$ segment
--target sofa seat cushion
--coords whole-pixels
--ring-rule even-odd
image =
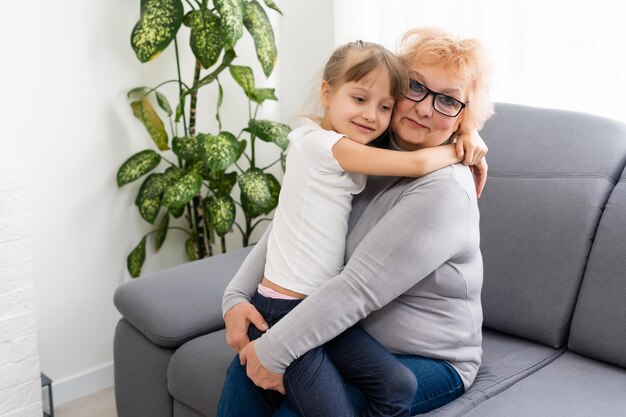
[[[465,395],[449,404],[426,415],[429,416],[453,416],[462,415],[487,399],[505,390],[523,378],[535,372],[561,355],[563,351],[505,334],[485,329],[483,333],[483,361],[475,382]],[[234,356],[234,352],[226,345],[224,331],[214,333],[198,338],[186,343],[177,350],[171,360],[168,370],[168,388],[172,396],[178,401],[206,416],[214,415],[228,366]]]
[[[593,360],[568,351],[546,367],[531,375],[495,397],[488,400],[466,415],[473,417],[506,417],[537,416],[568,417],[609,416],[623,416],[626,409],[626,370],[606,363]]]
[[[473,386],[463,397],[427,415],[461,415],[486,399],[499,393],[553,360],[564,352],[556,349],[490,330],[484,330],[483,339],[483,362]],[[226,344],[224,331],[194,339],[181,346],[172,357],[168,371],[168,388],[173,398],[207,416],[214,415],[222,388],[227,368],[235,354]]]
[[[170,361],[167,373],[168,390],[174,399],[205,416],[214,416],[222,389],[228,367],[236,353],[225,342],[225,331],[221,330],[189,341],[176,350]]]
[[[550,363],[563,354],[564,349],[555,349],[529,341],[487,329],[483,329],[483,360],[477,376],[473,384],[465,394],[456,400],[438,409],[424,415],[427,416],[463,416],[469,411],[489,398],[494,396],[510,387],[525,377],[535,372]]]

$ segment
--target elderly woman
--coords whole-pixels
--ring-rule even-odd
[[[247,378],[242,367],[231,365],[217,415],[239,415],[238,406],[249,416],[294,415],[277,392],[257,389],[251,382],[262,388],[283,391],[282,374],[293,361],[310,350],[330,341],[357,323],[397,357],[415,376],[417,383],[411,414],[424,413],[454,400],[471,386],[481,362],[481,336],[482,314],[480,295],[482,283],[482,261],[479,245],[479,214],[471,169],[459,163],[419,178],[369,177],[364,191],[354,198],[346,244],[345,269],[313,293],[255,342],[248,343],[246,332],[250,323],[264,330],[263,320],[248,301],[263,275],[267,233],[251,253],[224,295],[224,309],[228,343],[240,353],[241,362],[247,365]],[[478,130],[493,112],[488,96],[489,65],[481,45],[475,40],[462,40],[438,30],[414,29],[404,35],[399,57],[409,70],[410,84],[407,94],[396,101],[388,135],[379,140],[378,146],[399,150],[414,150],[446,144],[458,129]],[[486,165],[483,160],[472,169],[481,182],[486,176]]]

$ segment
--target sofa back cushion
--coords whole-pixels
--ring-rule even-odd
[[[585,114],[504,104],[498,104],[494,115],[481,132],[490,149],[488,159],[490,166],[488,184],[479,203],[481,214],[481,245],[484,263],[484,283],[482,297],[485,326],[497,330],[536,341],[557,348],[566,343],[575,303],[591,246],[602,211],[626,163],[626,126],[610,120]]]
[[[626,368],[626,170],[610,197],[599,225],[595,240],[592,248],[574,313],[568,347],[575,352],[621,366]]]

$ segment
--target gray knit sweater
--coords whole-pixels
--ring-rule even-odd
[[[476,376],[481,360],[481,341],[482,311],[480,297],[483,271],[479,242],[479,216],[473,178],[468,168],[459,163],[419,178],[369,177],[365,190],[354,198],[346,242],[345,267],[341,273],[327,282],[307,298],[256,342],[255,350],[262,364],[271,372],[282,373],[291,362],[314,347],[321,345],[360,321],[363,328],[394,353],[410,354],[446,360],[458,371],[467,390]],[[238,303],[250,300],[263,275],[269,227],[265,234],[249,255],[225,291],[222,308],[224,313]]]

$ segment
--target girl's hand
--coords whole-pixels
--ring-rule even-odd
[[[480,198],[486,182],[487,178],[488,166],[485,158],[483,157],[475,165],[470,165],[470,169],[474,177],[475,186],[476,186],[477,197]]]
[[[266,331],[269,327],[262,316],[252,304],[247,302],[243,302],[236,305],[229,310],[224,317],[226,328],[226,341],[229,346],[239,353],[250,341],[248,337],[248,330],[249,324],[253,324],[261,331]]]
[[[488,150],[486,145],[476,130],[469,132],[465,132],[461,131],[456,142],[456,151],[458,156],[464,165],[477,165],[482,158],[484,158]]]

